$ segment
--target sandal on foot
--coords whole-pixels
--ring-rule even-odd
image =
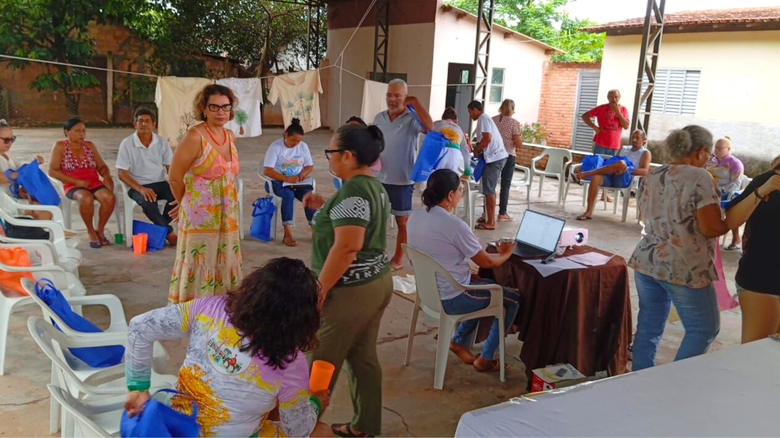
[[[577,173],[573,173],[570,175],[574,183],[575,183],[581,186],[583,185],[582,181],[579,177]]]
[[[97,249],[102,248],[102,246],[100,240],[96,240],[94,241],[90,241],[89,244],[90,248]]]
[[[476,224],[475,229],[480,230],[495,230],[496,228],[495,226],[491,227],[489,226],[485,223],[481,223],[477,225]]]
[[[476,221],[477,224],[482,224],[486,222],[486,220],[484,216],[480,216]]]
[[[495,372],[500,371],[500,361],[497,359],[492,359],[489,361],[489,365],[490,364],[488,368],[481,368],[477,367],[476,362],[476,360],[473,366],[479,372]],[[504,368],[508,370],[508,364],[505,364]]]
[[[110,241],[106,238],[105,237],[101,237],[99,240],[100,245],[102,246],[106,246],[110,245]]]
[[[352,428],[351,423],[344,423],[340,424],[332,424],[331,429],[334,435],[342,437],[373,437],[365,433],[361,433],[357,434]],[[340,429],[345,426],[346,432],[344,432]]]
[[[723,249],[726,251],[731,251],[740,250],[742,249],[740,245],[735,244],[731,244],[727,247]]]
[[[290,247],[294,247],[297,246],[297,242],[290,236],[286,236],[283,238],[283,242],[286,246]]]
[[[507,214],[505,215],[499,215],[498,220],[498,221],[503,222],[509,222],[513,221],[513,218]],[[502,216],[504,217],[501,217]]]
[[[581,214],[583,215],[577,216],[576,220],[581,221],[590,220],[593,218],[590,216],[586,216],[585,214]]]

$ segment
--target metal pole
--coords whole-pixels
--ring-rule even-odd
[[[389,14],[390,0],[379,0],[376,5],[375,14],[375,27],[374,50],[374,54],[372,74],[372,80],[387,82],[387,61],[389,45]],[[381,72],[381,77],[377,74]]]
[[[475,68],[474,81],[474,99],[482,101],[484,103],[487,99],[487,95],[489,68],[489,61],[495,0],[479,0],[474,64]]]
[[[649,130],[649,125],[651,116],[652,100],[656,79],[656,72],[664,24],[664,18],[665,0],[648,0],[646,10],[638,69],[631,123],[631,133],[636,129],[641,129],[647,134]],[[647,79],[647,88],[642,92],[645,75]],[[641,112],[643,102],[646,108]],[[652,44],[652,51],[648,52]],[[644,116],[641,123],[640,116]]]

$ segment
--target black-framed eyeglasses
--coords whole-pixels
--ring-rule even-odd
[[[0,137],[0,141],[1,140],[6,144],[10,144],[14,143],[17,139],[17,136],[13,136],[11,137]]]
[[[324,151],[327,160],[330,160],[330,155],[334,153],[341,153],[345,152],[345,150],[339,149],[327,149]]]
[[[221,109],[224,112],[230,112],[232,109],[232,104],[219,105],[213,104],[208,104],[207,107],[209,111],[216,113]]]

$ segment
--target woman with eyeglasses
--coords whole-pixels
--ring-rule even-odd
[[[86,140],[87,131],[84,121],[78,117],[73,117],[65,122],[63,129],[66,139],[56,142],[51,153],[51,161],[49,167],[49,175],[63,183],[64,193],[66,197],[77,202],[79,206],[79,212],[88,232],[90,248],[97,249],[111,244],[105,235],[105,227],[114,210],[116,201],[114,193],[114,183],[109,169],[99,153],[94,143]],[[93,227],[94,204],[97,200],[100,205],[98,213],[98,227]]]
[[[190,301],[195,298],[223,294],[238,287],[243,279],[240,246],[238,185],[239,162],[235,145],[235,134],[224,126],[234,115],[237,99],[230,88],[214,84],[205,87],[194,100],[194,115],[203,122],[188,131],[175,150],[169,173],[169,181],[177,203],[170,215],[178,218],[177,258],[173,270],[168,299],[171,304]]]
[[[382,131],[375,126],[349,124],[341,127],[332,138],[326,152],[331,172],[343,181],[343,185],[333,197],[326,202],[316,193],[308,193],[304,199],[304,206],[318,210],[313,219],[314,238],[312,256],[312,268],[318,275],[322,308],[322,323],[318,335],[320,346],[309,355],[309,360],[324,360],[335,365],[336,369],[329,388],[334,388],[342,364],[346,361],[350,369],[349,382],[355,414],[350,423],[332,425],[333,433],[339,436],[374,436],[380,434],[382,421],[382,372],[375,348],[381,319],[392,295],[393,287],[386,250],[386,225],[390,210],[387,192],[369,167],[377,160],[384,147]]]
[[[12,157],[8,153],[17,138],[14,134],[12,128],[5,119],[0,119],[0,185],[5,186],[9,185],[11,182],[6,175],[7,170],[15,170],[20,167]],[[31,215],[34,219],[48,220],[52,218],[51,213],[42,211],[25,211],[25,214]],[[37,204],[37,201],[27,193],[24,189],[20,187],[19,194],[20,198],[26,200],[31,203]],[[44,160],[39,154],[36,158],[39,164],[43,164]],[[11,173],[12,178],[16,178],[16,172]]]

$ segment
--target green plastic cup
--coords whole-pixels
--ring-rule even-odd
[[[115,243],[118,244],[122,244],[123,242],[123,234],[119,233],[115,234]]]

